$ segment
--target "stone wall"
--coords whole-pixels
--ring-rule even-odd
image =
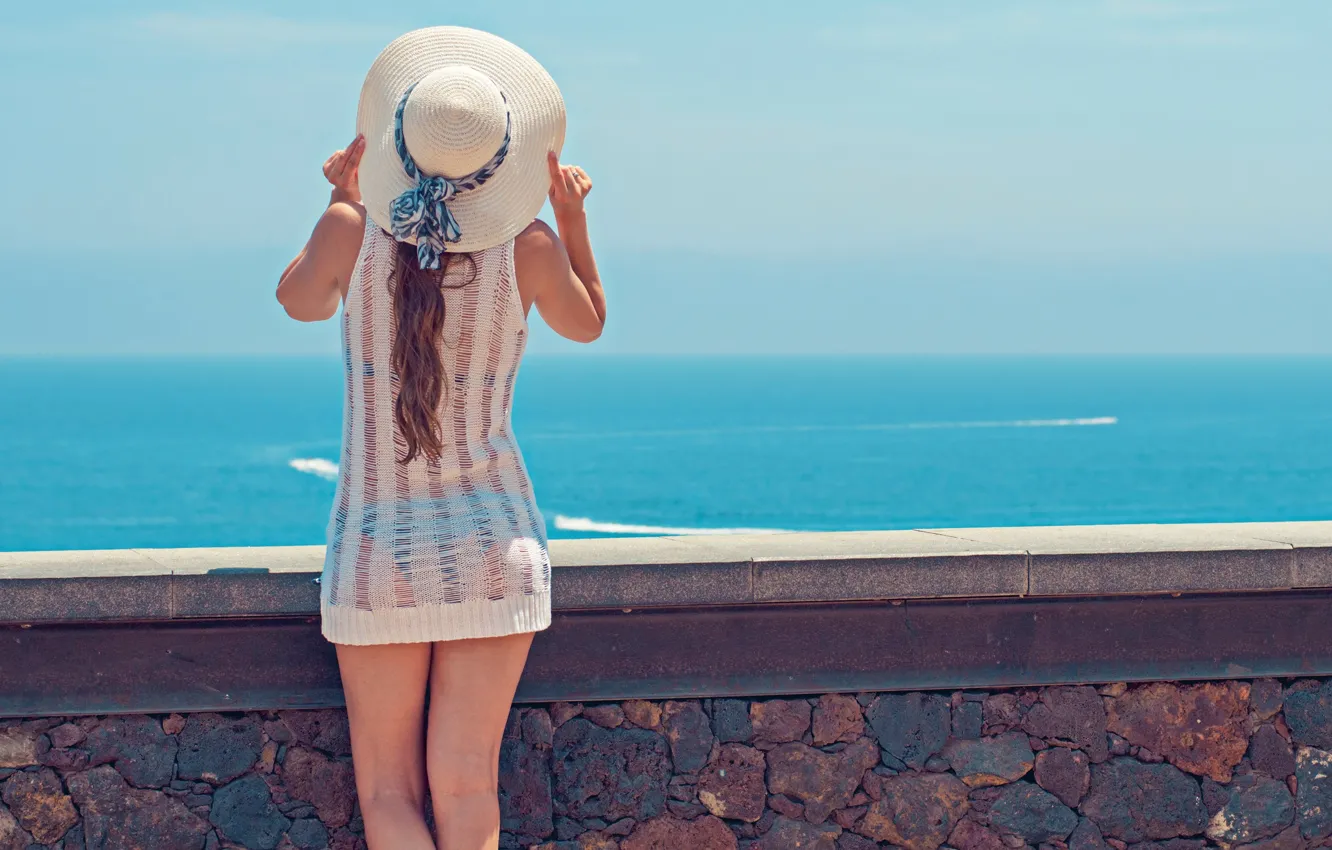
[[[503,848],[536,846],[553,850],[787,850],[867,850],[871,848],[986,850],[1032,846],[1053,850],[1188,850],[1210,846],[1279,850],[1332,845],[1332,680],[1058,687],[1000,692],[869,694],[750,700],[718,699],[547,706],[514,710],[502,752]],[[0,722],[0,850],[199,850],[203,848],[363,848],[344,714],[336,711],[280,711],[229,715],[144,715]]]

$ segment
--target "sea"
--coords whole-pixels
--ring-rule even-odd
[[[982,357],[529,355],[519,374],[513,421],[551,538],[957,527],[1332,519],[1332,357]],[[338,471],[342,377],[337,357],[0,359],[0,551],[322,544]]]

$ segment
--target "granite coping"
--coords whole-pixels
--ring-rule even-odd
[[[574,610],[812,602],[1042,596],[1084,596],[1288,590],[1332,586],[1332,522],[985,528],[557,540],[551,542],[555,609]],[[113,550],[0,553],[0,625],[317,614],[323,546],[277,547]]]

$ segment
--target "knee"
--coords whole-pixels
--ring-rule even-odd
[[[415,783],[394,781],[378,782],[372,780],[367,782],[358,782],[357,794],[360,806],[363,811],[401,811],[405,809],[424,811],[426,797],[424,788],[415,787]]]
[[[480,794],[498,794],[498,752],[472,751],[447,751],[432,755],[428,762],[429,781],[432,798],[438,800],[443,797],[470,796]]]

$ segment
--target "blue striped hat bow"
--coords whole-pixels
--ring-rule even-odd
[[[391,233],[399,242],[415,238],[419,263],[421,269],[438,269],[448,244],[460,241],[461,231],[447,204],[459,193],[477,188],[490,179],[508,154],[511,136],[511,115],[505,98],[506,126],[503,141],[494,156],[478,170],[458,179],[423,174],[407,149],[403,131],[403,114],[408,99],[417,84],[413,84],[404,93],[397,105],[394,118],[394,139],[397,152],[408,177],[416,181],[415,185],[397,197],[390,205]]]

